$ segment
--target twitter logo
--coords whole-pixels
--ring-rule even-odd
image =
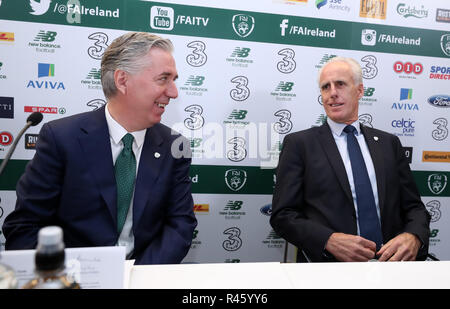
[[[30,4],[32,11],[30,14],[35,15],[41,15],[45,14],[48,10],[49,9],[51,0],[42,0],[38,1],[34,0],[30,0]]]

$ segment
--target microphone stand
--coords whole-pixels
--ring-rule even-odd
[[[18,134],[12,145],[2,162],[0,166],[0,177],[14,151],[18,143],[18,142],[26,130],[32,125],[32,121],[28,121],[26,125]]]

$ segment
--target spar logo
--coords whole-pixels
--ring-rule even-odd
[[[66,113],[66,109],[64,108],[53,107],[43,106],[24,106],[24,112],[29,113],[38,112],[42,113],[55,114],[64,114]]]
[[[13,140],[14,139],[12,134],[10,132],[6,131],[2,131],[1,133],[0,131],[0,145],[3,146],[8,146],[12,144]]]

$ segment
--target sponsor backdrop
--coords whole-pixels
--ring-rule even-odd
[[[198,225],[186,263],[213,262],[284,261],[285,241],[275,234],[269,224],[272,193],[276,180],[274,171],[284,136],[291,132],[321,125],[325,118],[317,83],[317,72],[327,60],[336,56],[349,56],[358,60],[363,68],[365,93],[360,102],[360,119],[366,126],[373,126],[399,136],[408,157],[424,203],[432,216],[430,252],[441,259],[450,259],[450,71],[450,6],[449,1],[355,0],[276,0],[203,2],[199,0],[162,2],[111,0],[107,1],[79,0],[0,0],[0,159],[4,157],[29,114],[38,110],[45,115],[42,123],[77,113],[95,110],[105,104],[100,82],[100,60],[105,49],[114,38],[128,31],[144,31],[157,33],[174,41],[178,78],[179,97],[169,104],[162,121],[190,139],[193,156],[191,176]],[[15,184],[32,156],[41,125],[31,128],[21,140],[12,159],[0,180],[0,224],[15,205]],[[289,250],[288,260],[293,260],[294,250]]]

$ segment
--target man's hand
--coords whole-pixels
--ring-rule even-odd
[[[387,243],[377,252],[377,256],[379,256],[379,261],[411,261],[415,260],[419,249],[421,244],[421,242],[417,236],[413,234],[409,233],[402,233],[392,239]]]
[[[359,236],[341,233],[333,233],[328,240],[325,249],[333,255],[336,259],[340,261],[355,262],[360,262],[367,261],[374,258],[376,250],[376,246],[375,242],[371,241]]]

